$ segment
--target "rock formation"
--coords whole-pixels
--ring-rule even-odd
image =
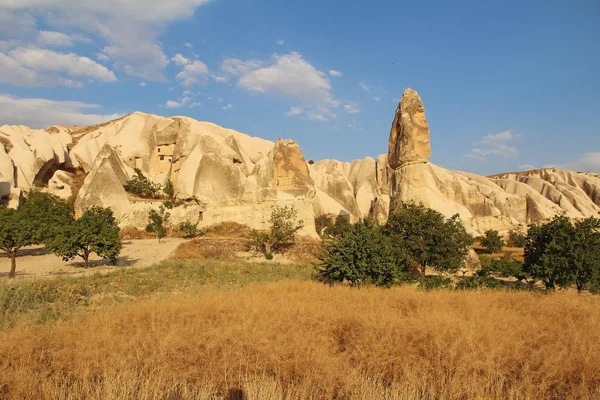
[[[353,220],[371,216],[382,224],[399,203],[409,201],[420,202],[449,216],[458,212],[472,234],[480,234],[489,229],[505,231],[549,219],[558,213],[573,218],[598,216],[600,212],[600,177],[596,174],[567,171],[553,168],[485,177],[463,172],[449,171],[430,163],[430,134],[422,101],[414,90],[406,89],[398,107],[390,132],[388,154],[346,162],[329,159],[307,164],[298,145],[290,140],[267,141],[209,123],[182,117],[166,118],[137,112],[99,125],[83,127],[54,126],[42,131],[20,126],[0,126],[0,198],[15,208],[34,184],[66,199],[76,192],[75,208],[77,214],[94,205],[112,208],[121,226],[145,227],[149,211],[158,207],[162,201],[140,199],[125,192],[123,186],[137,167],[152,181],[163,184],[170,180],[174,185],[178,206],[171,210],[171,222],[175,224],[188,220],[204,227],[224,221],[234,221],[258,229],[267,228],[272,205],[294,205],[305,223],[301,234],[315,237],[314,216],[324,214],[349,216]],[[83,175],[85,179],[79,190],[73,177]]]
[[[420,97],[417,92],[408,87],[404,92],[396,111],[395,117],[391,128],[389,140],[388,162],[390,167],[394,169],[406,164],[423,162],[427,162],[431,154],[430,141],[430,134],[423,104]]]

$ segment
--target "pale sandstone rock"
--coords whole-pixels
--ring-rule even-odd
[[[64,200],[69,199],[73,194],[72,186],[73,184],[73,177],[70,173],[61,170],[57,170],[49,181],[48,186],[47,192],[48,192]]]
[[[430,134],[423,104],[417,92],[408,87],[404,92],[397,109],[390,133],[389,142],[389,150],[388,154],[390,167],[394,169],[409,163],[424,162],[428,161],[431,154],[430,141]]]

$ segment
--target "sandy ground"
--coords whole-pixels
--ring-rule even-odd
[[[47,253],[42,246],[33,246],[21,249],[17,258],[17,278],[24,278],[47,277],[61,275],[77,275],[90,274],[109,271],[125,267],[147,267],[168,258],[184,239],[168,238],[159,242],[155,239],[143,239],[125,240],[117,266],[108,266],[105,260],[98,257],[94,254],[90,258],[90,268],[84,268],[83,260],[79,258],[66,262],[51,253]],[[3,253],[0,257],[0,278],[7,276],[10,269],[10,260]]]

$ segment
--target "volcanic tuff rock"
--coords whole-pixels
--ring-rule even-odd
[[[153,182],[164,184],[169,180],[173,182],[179,205],[171,211],[171,223],[189,220],[203,227],[224,221],[234,221],[258,229],[267,228],[272,205],[295,205],[305,226],[301,234],[315,237],[314,217],[321,214],[348,215],[353,220],[371,216],[382,224],[400,202],[415,201],[438,210],[448,217],[458,212],[472,234],[480,234],[489,228],[504,231],[552,218],[556,213],[576,218],[600,215],[600,177],[595,174],[566,171],[553,168],[485,177],[463,172],[449,171],[430,163],[430,135],[422,102],[415,90],[407,89],[400,102],[390,132],[388,154],[346,162],[324,159],[309,166],[296,142],[280,139],[275,143],[186,117],[161,117],[137,112],[99,125],[83,127],[54,126],[45,130],[36,130],[21,126],[0,126],[0,197],[9,198],[10,206],[16,206],[21,198],[21,192],[30,190],[35,182],[48,185],[47,190],[64,198],[76,192],[75,208],[78,215],[92,205],[111,207],[122,226],[145,227],[149,211],[158,207],[162,201],[139,199],[125,192],[123,185],[138,167]],[[78,193],[72,172],[87,175]]]
[[[388,154],[390,167],[394,169],[406,164],[421,162],[427,162],[431,154],[430,141],[430,134],[423,104],[420,97],[417,92],[412,89],[407,88],[404,92],[397,108],[394,120],[390,131],[389,142],[389,149]]]

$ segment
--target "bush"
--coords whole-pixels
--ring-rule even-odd
[[[188,239],[204,235],[202,231],[197,229],[197,224],[193,224],[190,220],[182,222],[179,225],[179,231],[183,234],[185,238],[189,238]]]
[[[286,207],[273,206],[271,212],[270,221],[270,229],[266,232],[261,232],[253,229],[250,234],[251,241],[251,245],[267,256],[280,249],[285,243],[289,243],[294,241],[296,232],[303,228],[303,221],[297,218],[297,211],[294,206],[284,206]]]
[[[485,234],[482,240],[481,239],[481,244],[484,248],[485,252],[489,254],[501,252],[504,246],[503,240],[498,231],[494,230],[487,230]]]
[[[316,230],[319,235],[320,236],[324,236],[324,235],[329,233],[329,230],[333,227],[334,223],[334,219],[332,215],[328,214],[324,214],[317,217],[315,217],[315,226]]]
[[[331,237],[340,237],[352,230],[352,225],[350,221],[350,217],[346,215],[338,215],[335,220],[332,226],[331,226],[325,231],[325,235]]]
[[[374,284],[380,286],[390,286],[395,283],[400,275],[400,270],[396,264],[390,239],[384,235],[377,225],[369,221],[361,221],[350,227],[346,233],[335,241],[327,245],[319,258],[323,262],[319,268],[319,274],[324,281],[330,283],[348,281],[353,287],[365,284]]]
[[[158,210],[151,210],[148,217],[148,224],[146,227],[146,231],[155,233],[158,239],[159,243],[162,238],[166,236],[167,232],[167,223],[171,213],[168,213],[163,205],[161,205]]]
[[[142,172],[139,168],[134,168],[134,175],[132,179],[128,180],[124,187],[126,191],[136,195],[137,196],[143,198],[158,199],[162,197],[161,193],[162,191],[162,185],[155,183],[151,182],[148,178],[144,176]]]
[[[512,247],[516,247],[521,248],[525,247],[526,239],[526,235],[520,232],[515,231],[511,230],[510,232],[509,230],[509,245]]]
[[[444,278],[440,276],[429,276],[427,277],[421,277],[421,278],[417,287],[422,290],[427,291],[439,289],[448,289],[453,287],[452,281],[450,279]]]
[[[175,194],[174,187],[173,183],[169,180],[168,180],[163,189],[163,192],[165,196],[169,199],[173,199]]]
[[[488,257],[482,258],[481,262],[482,266],[481,270],[478,273],[479,276],[489,276],[489,274],[495,274],[505,278],[513,277],[520,281],[526,279],[527,275],[523,269],[523,263],[519,261],[510,259],[510,256],[506,256],[501,259],[492,259]]]

